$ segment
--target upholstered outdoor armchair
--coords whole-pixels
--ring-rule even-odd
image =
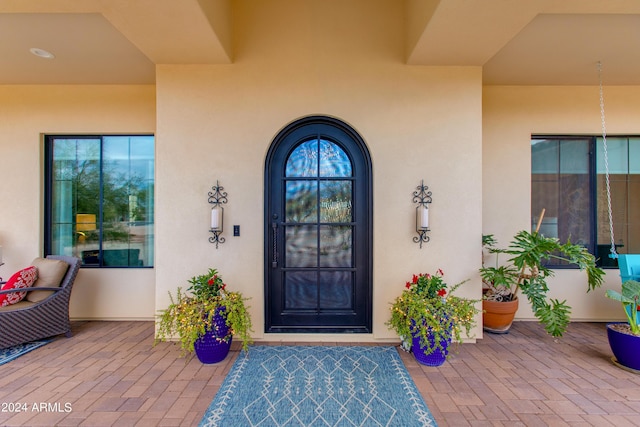
[[[36,258],[32,264],[38,269],[38,278],[32,287],[12,290],[0,291],[0,295],[27,291],[26,297],[19,302],[0,308],[0,349],[32,341],[51,337],[61,334],[66,334],[67,338],[71,336],[71,330],[69,314],[69,302],[73,285],[81,263],[80,259],[67,256],[50,255],[45,258]]]

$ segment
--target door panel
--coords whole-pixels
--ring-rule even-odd
[[[371,327],[371,177],[371,163],[365,144],[355,131],[339,120],[325,117],[309,117],[289,125],[274,140],[267,157],[265,183],[265,331],[273,332],[371,332]]]

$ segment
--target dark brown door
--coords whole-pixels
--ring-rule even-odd
[[[265,258],[266,332],[371,332],[372,291],[371,280],[371,205],[371,163],[365,144],[356,132],[341,121],[326,117],[308,117],[291,124],[276,137],[267,156],[265,187]]]

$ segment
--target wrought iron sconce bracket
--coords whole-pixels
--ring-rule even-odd
[[[211,222],[210,231],[213,235],[209,237],[209,243],[215,243],[217,250],[219,244],[225,243],[225,238],[221,236],[223,229],[223,223],[224,209],[222,205],[227,203],[227,192],[225,192],[223,187],[219,185],[219,181],[217,179],[216,184],[208,194],[208,203],[212,204],[211,215]]]
[[[421,180],[421,183],[413,193],[413,203],[417,203],[416,210],[416,231],[418,236],[413,237],[414,243],[419,243],[421,249],[423,243],[429,242],[430,238],[426,233],[430,231],[429,224],[429,213],[428,206],[432,201],[432,192],[424,184],[424,180]]]

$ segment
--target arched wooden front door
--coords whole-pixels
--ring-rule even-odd
[[[314,332],[323,333],[344,332],[370,333],[372,324],[372,289],[371,280],[372,258],[372,204],[371,161],[363,140],[353,129],[341,121],[330,117],[314,116],[301,119],[284,128],[274,140],[267,155],[265,170],[265,332]]]

